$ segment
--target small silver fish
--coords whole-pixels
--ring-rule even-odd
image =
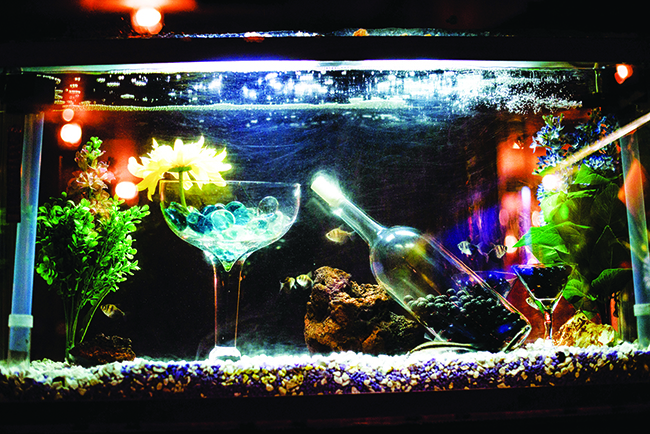
[[[471,250],[472,244],[468,241],[462,241],[456,246],[459,248],[460,252],[467,256],[471,256],[472,255],[472,251]]]
[[[287,295],[289,294],[295,289],[296,285],[296,279],[292,277],[289,276],[280,282],[280,294],[284,294]]]
[[[312,277],[311,276],[312,272],[310,272],[306,274],[302,274],[296,277],[295,280],[296,285],[300,287],[301,289],[305,290],[309,289],[310,290],[313,285]]]
[[[125,313],[116,306],[113,304],[105,304],[100,306],[101,311],[109,318],[114,319],[120,318],[126,315],[125,314]]]
[[[490,250],[493,251],[498,259],[502,258],[507,252],[507,247],[503,245],[494,245],[494,247]]]
[[[348,241],[354,236],[355,232],[353,231],[345,231],[341,226],[330,231],[325,235],[327,239],[333,242],[338,244],[342,244]]]

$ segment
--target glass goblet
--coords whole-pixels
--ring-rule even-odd
[[[237,345],[242,266],[250,254],[280,239],[289,229],[296,220],[300,202],[300,184],[290,183],[247,181],[225,181],[221,183],[209,183],[193,181],[183,181],[183,188],[178,180],[162,180],[159,185],[161,209],[165,220],[169,227],[179,238],[202,250],[212,265],[213,271],[214,306],[215,310],[214,349],[210,352],[209,359],[237,359],[242,357]]]
[[[544,339],[552,342],[553,328],[553,313],[560,299],[563,290],[573,269],[567,264],[556,265],[530,264],[528,265],[514,265],[512,268],[526,289],[530,296],[527,300],[528,304],[542,313],[544,317],[545,330]]]

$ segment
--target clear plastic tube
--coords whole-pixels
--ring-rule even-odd
[[[42,141],[44,113],[25,115],[22,162],[21,167],[21,220],[17,227],[17,234],[14,269],[12,301],[12,309],[8,319],[9,335],[8,362],[14,364],[29,362],[31,342],[31,330],[33,322],[32,311],[32,300],[35,254],[36,224],[38,205]]]
[[[642,179],[638,176],[634,176],[635,169],[640,170],[638,142],[635,133],[621,138],[621,155],[624,177],[624,186],[630,244],[632,253],[631,257],[633,276],[635,304],[634,309],[637,325],[637,336],[639,344],[644,348],[650,346],[650,291],[646,284],[649,277],[643,263],[648,264],[649,259],[648,248],[648,237]]]

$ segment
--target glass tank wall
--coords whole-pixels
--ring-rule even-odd
[[[152,150],[153,143],[172,145],[177,138],[186,143],[200,140],[219,153],[225,147],[232,169],[223,173],[224,179],[301,183],[301,203],[296,222],[281,239],[250,254],[243,267],[237,347],[245,354],[305,353],[304,320],[308,293],[288,298],[281,282],[328,266],[347,271],[357,283],[375,283],[369,264],[369,246],[338,218],[309,186],[319,170],[335,175],[347,197],[383,226],[410,226],[433,236],[473,271],[510,271],[510,266],[530,260],[530,250],[512,245],[540,221],[536,191],[542,177],[532,174],[543,151],[530,145],[545,124],[544,115],[562,116],[567,129],[586,121],[600,104],[601,89],[612,84],[613,66],[577,66],[566,63],[484,62],[415,60],[371,61],[237,61],[131,65],[25,68],[24,73],[42,75],[56,83],[55,103],[45,112],[40,197],[42,202],[63,192],[77,166],[74,158],[80,142],[68,146],[60,137],[61,128],[70,122],[81,125],[81,143],[98,136],[115,177],[110,193],[120,181],[140,181],[127,170],[129,157],[141,157]],[[140,268],[103,301],[118,306],[125,316],[115,319],[97,312],[87,335],[101,333],[131,338],[136,354],[155,358],[204,359],[211,348],[214,329],[213,271],[202,251],[178,238],[164,222],[157,193],[151,202],[144,191],[126,204],[150,204],[151,212],[133,235]],[[32,358],[63,359],[64,329],[61,302],[40,277],[35,277]],[[534,327],[529,339],[539,338],[543,328],[539,314],[530,309],[523,296],[511,295],[510,301],[527,316]],[[343,237],[326,236],[338,227]]]

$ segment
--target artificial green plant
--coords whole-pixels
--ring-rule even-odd
[[[625,206],[618,196],[622,180],[620,164],[620,155],[615,144],[611,144],[597,152],[571,165],[565,166],[566,159],[612,132],[616,126],[611,118],[602,116],[595,110],[588,121],[575,127],[574,132],[567,132],[562,124],[563,117],[544,116],[545,125],[534,138],[532,147],[543,147],[546,152],[539,159],[535,174],[543,175],[551,173],[559,180],[556,188],[547,189],[541,183],[537,191],[543,222],[539,227],[533,227],[515,246],[529,245],[534,256],[544,265],[566,264],[571,265],[573,270],[562,294],[576,310],[584,312],[590,318],[600,313],[603,322],[609,321],[610,300],[631,280],[630,257]]]
[[[108,162],[98,160],[105,153],[100,149],[102,141],[94,137],[76,153],[75,159],[80,170],[74,173],[65,192],[39,208],[37,220],[37,271],[63,300],[66,330],[66,359],[71,360],[70,350],[83,341],[93,316],[107,294],[118,289],[118,284],[139,269],[134,256],[136,252],[131,234],[135,231],[142,218],[149,214],[148,205],[127,207],[123,206],[123,201],[108,194],[108,184],[115,178],[108,168]]]

